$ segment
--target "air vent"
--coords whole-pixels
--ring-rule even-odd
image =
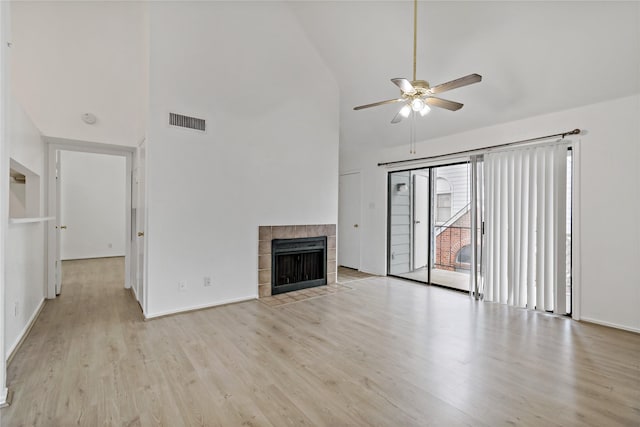
[[[205,132],[205,120],[203,119],[192,117],[187,116],[174,113],[170,113],[169,118],[169,125],[176,126]]]

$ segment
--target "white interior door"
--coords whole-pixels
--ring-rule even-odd
[[[146,226],[146,177],[145,173],[146,167],[146,142],[144,139],[138,148],[137,165],[135,177],[136,181],[137,205],[136,210],[136,219],[137,241],[136,247],[137,251],[134,255],[136,259],[137,272],[136,285],[138,299],[144,310],[144,291],[145,269],[145,238],[144,234]]]
[[[427,176],[417,175],[413,175],[413,195],[414,205],[413,226],[414,230],[413,235],[413,253],[414,257],[413,268],[415,270],[427,266],[428,262],[428,251],[429,231],[428,227],[429,213],[429,180]]]
[[[356,269],[360,269],[360,220],[361,196],[360,173],[352,173],[339,176],[339,199],[338,250],[338,261],[339,265]]]
[[[61,199],[61,182],[62,178],[61,173],[61,154],[58,149],[55,153],[56,183],[55,181],[56,191],[56,218],[55,241],[55,294],[60,296],[61,290],[62,275],[61,256],[61,240],[62,238],[61,231],[67,228],[62,218]]]

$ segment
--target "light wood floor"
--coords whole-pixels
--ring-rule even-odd
[[[66,264],[62,297],[47,303],[37,323],[9,368],[9,386],[14,392],[14,404],[0,412],[2,426],[138,425],[307,426],[448,426],[551,425],[640,426],[640,335],[487,303],[477,303],[460,293],[384,277],[367,278],[349,283],[353,290],[275,307],[252,301],[143,322],[137,303],[121,286],[122,266],[116,259]]]

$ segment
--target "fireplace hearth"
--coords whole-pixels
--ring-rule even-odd
[[[327,285],[326,267],[327,263],[327,236],[318,237],[283,239],[272,239],[272,295],[318,286]]]

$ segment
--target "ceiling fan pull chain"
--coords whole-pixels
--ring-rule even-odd
[[[416,113],[412,111],[411,115],[410,130],[410,154],[414,154],[416,153],[415,146],[415,121]]]

